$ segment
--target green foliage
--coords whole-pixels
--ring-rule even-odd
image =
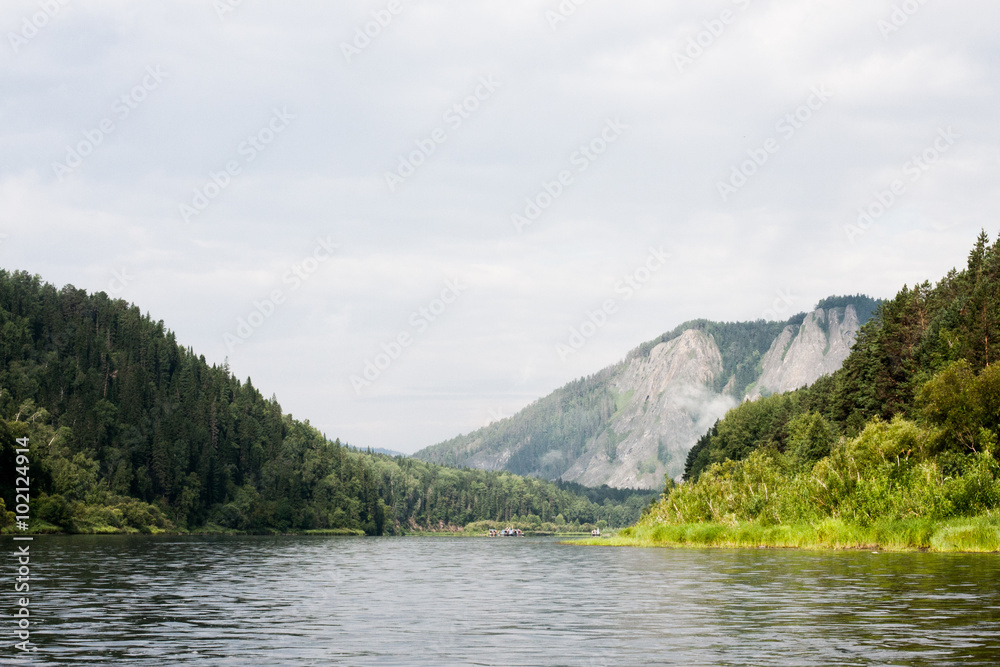
[[[652,474],[656,472],[658,465],[658,460],[654,458],[639,462],[637,465],[637,472],[641,475]]]
[[[962,451],[974,452],[990,446],[1000,429],[1000,365],[987,366],[977,375],[969,362],[963,359],[952,363],[926,384],[918,393],[917,404],[926,420],[940,429],[935,445],[937,452],[952,448]]]
[[[743,460],[713,464],[696,482],[677,487],[644,518],[642,523],[665,524],[685,524],[705,522],[733,525],[742,523],[787,524],[838,519],[862,526],[885,520],[894,521],[920,517],[938,520],[979,515],[1000,508],[1000,464],[988,450],[970,456],[961,475],[947,476],[929,452],[928,444],[935,432],[897,416],[890,424],[876,418],[858,437],[836,443],[829,455],[803,470],[797,455],[787,456],[770,447],[756,450]]]
[[[834,431],[825,418],[819,413],[809,412],[792,418],[787,425],[788,438],[787,449],[791,457],[801,466],[810,466],[829,454],[832,445],[835,441]]]
[[[450,469],[414,460],[361,452],[327,439],[314,428],[283,413],[275,399],[265,399],[250,382],[234,379],[226,366],[214,366],[177,344],[173,334],[129,304],[67,287],[58,290],[25,273],[0,272],[0,499],[14,500],[14,438],[30,437],[34,528],[75,532],[153,532],[177,530],[265,532],[316,531],[381,534],[535,515],[546,521],[559,514],[571,522],[623,525],[637,520],[650,494],[617,495],[595,490],[593,500],[579,490],[505,473]],[[10,528],[6,513],[0,508],[0,529]],[[614,400],[603,400],[610,416]]]
[[[933,288],[929,283],[903,288],[894,299],[878,303],[877,317],[863,325],[851,354],[836,374],[822,378],[810,387],[787,394],[780,406],[738,407],[716,426],[715,432],[702,439],[689,456],[684,478],[694,480],[713,462],[744,458],[755,448],[773,446],[786,452],[791,421],[810,412],[820,414],[826,420],[832,439],[857,436],[874,416],[890,422],[897,414],[940,427],[932,446],[937,451],[977,451],[983,441],[1000,432],[1000,371],[990,361],[1000,360],[995,344],[1000,338],[1000,317],[996,312],[1000,297],[1000,240],[992,245],[984,233],[979,238],[964,272],[952,271]],[[872,301],[855,297],[835,297],[819,303],[828,309],[852,302],[856,309],[875,305]]]
[[[12,528],[16,520],[16,515],[12,512],[7,511],[5,502],[3,498],[0,498],[0,531]]]
[[[555,483],[557,488],[588,499],[592,503],[603,505],[610,503],[616,505],[629,503],[638,499],[639,503],[643,503],[656,494],[648,490],[611,487],[605,484],[599,487],[589,487],[573,482],[566,482],[558,479]]]
[[[645,515],[636,530],[648,540],[684,540],[692,525],[710,525],[726,543],[740,542],[739,530],[768,531],[774,526],[811,526],[806,543],[830,544],[855,531],[847,542],[856,544],[859,534],[878,543],[949,549],[991,549],[1000,542],[995,514],[1000,508],[1000,463],[997,458],[1000,421],[1000,356],[996,346],[1000,330],[1000,241],[992,245],[982,233],[963,272],[953,271],[934,287],[927,283],[902,290],[894,299],[880,304],[878,317],[864,326],[843,369],[805,389],[736,407],[699,441],[688,457],[685,479],[690,482],[673,490]],[[770,531],[766,540],[781,544],[790,534]],[[835,526],[839,537],[824,535],[825,526]],[[716,539],[700,532],[702,544]]]
[[[717,437],[720,420],[716,422],[713,426],[705,435],[700,438],[687,454],[683,476],[684,481],[690,481],[696,479],[700,472],[708,467],[711,462],[711,447],[713,440]]]
[[[199,505],[200,481],[196,473],[189,473],[174,504],[161,497],[152,504],[110,492],[111,480],[92,474],[100,465],[81,452],[71,452],[72,432],[63,426],[56,435],[48,424],[0,423],[0,429],[14,428],[41,444],[32,450],[40,470],[35,479],[41,493],[32,506],[38,526],[72,532],[156,532],[181,528],[227,532],[339,531],[343,533],[392,534],[415,530],[440,530],[485,520],[502,522],[534,516],[551,522],[557,515],[575,525],[603,522],[616,527],[634,523],[653,494],[647,491],[602,488],[594,489],[566,483],[552,483],[502,472],[451,469],[407,458],[364,453],[324,440],[316,430],[285,415],[287,435],[276,458],[264,462],[259,473],[261,483],[233,487],[227,501],[207,507]]]
[[[716,424],[711,431],[696,444],[689,455],[684,479],[694,480],[713,463],[720,463],[727,460],[742,460],[757,448],[769,446],[783,452],[787,446],[789,421],[799,414],[803,407],[798,393],[771,395],[755,401],[746,401],[730,411],[725,418]]]
[[[71,525],[71,513],[64,497],[58,494],[54,495],[42,496],[37,499],[34,504],[34,511],[37,518],[48,523],[67,530]]]
[[[626,392],[620,393],[610,390],[614,399],[615,405],[616,415],[626,408],[631,402],[634,396],[635,391],[631,389]]]
[[[591,444],[596,444],[613,463],[617,458],[617,444],[609,427],[612,419],[631,402],[632,393],[617,394],[610,386],[611,381],[632,359],[646,359],[657,345],[675,340],[689,330],[700,331],[711,337],[720,349],[723,371],[717,375],[713,389],[740,399],[762,374],[761,361],[775,340],[787,326],[800,327],[806,314],[800,313],[783,322],[759,320],[754,322],[714,322],[702,319],[689,321],[633,350],[623,362],[593,375],[568,384],[527,407],[515,416],[418,452],[415,456],[426,461],[447,465],[463,465],[474,457],[491,456],[501,452],[513,452],[504,467],[515,473],[555,479],[563,475]],[[862,296],[832,298],[823,302],[828,307],[842,309],[854,304],[862,324],[867,322],[878,301]],[[711,461],[707,454],[703,459],[689,461],[684,473],[697,475]],[[670,463],[664,452],[658,459],[665,464]],[[595,442],[606,433],[610,436],[601,442]]]
[[[881,300],[872,298],[861,294],[846,296],[834,296],[823,299],[816,305],[816,309],[822,309],[826,310],[835,309],[839,310],[844,309],[849,305],[854,307],[858,317],[859,323],[863,325],[868,322],[871,318],[877,314]]]
[[[665,466],[667,466],[673,461],[673,455],[670,450],[667,443],[661,438],[658,443],[656,459]]]
[[[621,365],[573,382],[528,406],[514,418],[504,419],[468,435],[458,437],[420,451],[415,456],[421,460],[442,465],[460,466],[477,453],[507,450],[513,452],[504,468],[516,474],[535,476],[551,480],[558,479],[586,449],[587,445],[606,431],[613,416],[619,409],[618,403],[625,395],[617,398],[609,388],[609,381]]]
[[[608,461],[614,463],[618,457],[618,446],[628,438],[631,433],[630,431],[622,434],[617,433],[613,428],[609,426],[603,435],[604,441],[604,448]]]
[[[612,489],[605,487],[579,492],[584,486],[552,483],[503,471],[463,470],[443,467],[409,458],[377,457],[373,462],[383,490],[393,492],[382,496],[386,506],[387,522],[397,530],[430,530],[464,525],[477,521],[509,522],[534,515],[542,522],[557,522],[560,515],[565,523],[590,524],[603,520],[616,527],[627,525],[639,518],[643,507],[654,494],[644,491]]]
[[[925,550],[940,551],[997,552],[1000,548],[1000,516],[982,516],[973,518],[938,521],[922,518],[899,520],[881,520],[864,527],[839,519],[826,519],[818,522],[777,525],[764,525],[757,523],[744,523],[733,525],[714,523],[672,524],[643,524],[623,530],[610,539],[573,541],[574,543],[604,546],[646,546],[748,548],[801,548],[880,549],[890,551]]]

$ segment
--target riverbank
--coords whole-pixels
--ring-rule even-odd
[[[119,527],[101,526],[78,530],[68,531],[41,521],[41,525],[33,525],[29,531],[21,531],[8,529],[0,530],[0,537],[8,536],[75,535],[143,535],[166,536],[221,536],[285,535],[328,536],[365,536],[364,531],[356,529],[323,529],[285,532],[277,531],[265,531],[253,532],[239,531],[217,526],[206,526],[191,530],[163,529],[154,526],[147,529],[139,529],[132,527]]]
[[[870,527],[851,524],[838,519],[830,519],[814,524],[780,525],[766,526],[748,523],[733,525],[717,523],[639,525],[624,529],[614,537],[567,541],[568,544],[593,546],[645,547],[856,549],[891,551],[918,551],[1000,553],[1000,518],[988,516],[940,521],[917,519],[873,523]]]
[[[189,530],[179,529],[173,526],[165,528],[151,526],[140,529],[131,526],[77,525],[74,530],[66,530],[43,521],[32,521],[30,531],[20,531],[14,528],[0,529],[0,537],[8,535],[112,535],[213,536],[224,535],[228,536],[279,535],[294,536],[298,535],[315,536],[366,536],[363,530],[349,528],[323,529],[314,529],[298,531],[265,530],[259,531],[241,531],[212,524]],[[489,527],[484,527],[480,521],[468,526],[443,526],[436,530],[398,527],[386,535],[421,537],[487,537]],[[550,530],[522,529],[526,537],[589,537],[589,532],[571,528],[567,530],[556,531]]]
[[[408,531],[401,536],[410,537],[448,537],[479,538],[488,537],[488,533],[478,530],[460,530],[458,531]],[[526,530],[522,532],[524,537],[555,537],[576,538],[589,537],[590,533],[577,531],[563,532],[541,531]]]

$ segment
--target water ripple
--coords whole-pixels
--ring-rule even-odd
[[[38,653],[30,664],[245,665],[748,665],[1000,665],[1000,560],[994,555],[890,554],[847,552],[650,550],[577,548],[537,539],[498,540],[386,538],[239,537],[235,538],[121,537],[52,537],[33,542],[32,603]],[[13,608],[13,593],[4,592],[4,605]],[[12,553],[12,542],[3,541],[0,547]]]

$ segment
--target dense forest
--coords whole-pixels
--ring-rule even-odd
[[[646,493],[576,488],[504,473],[451,469],[406,458],[359,451],[327,438],[313,427],[284,413],[275,398],[265,399],[250,381],[236,380],[225,366],[212,365],[176,342],[174,334],[135,307],[101,293],[91,295],[70,286],[58,289],[25,272],[0,272],[0,500],[10,508],[14,499],[14,438],[30,437],[33,527],[74,532],[185,530],[287,531],[323,530],[380,534],[453,527],[479,521],[511,522],[540,528],[584,524],[619,526],[635,521],[651,497]],[[0,509],[0,523],[8,525],[14,515]]]
[[[618,409],[614,395],[608,389],[607,382],[620,369],[620,363],[591,376],[574,381],[530,405],[516,415],[493,423],[467,436],[460,436],[417,452],[415,456],[422,460],[442,465],[460,465],[475,451],[514,450],[503,468],[516,474],[533,475],[552,480],[558,479],[566,469],[565,461],[571,461],[583,454],[588,443],[607,429],[609,422]]]
[[[932,388],[957,375],[978,374],[1000,358],[1000,264],[1000,242],[991,246],[984,232],[970,255],[968,268],[961,272],[953,270],[935,287],[928,282],[902,289],[895,298],[880,304],[876,317],[861,328],[854,349],[839,371],[801,390],[742,404],[711,430],[689,453],[684,478],[695,479],[712,463],[742,459],[758,448],[769,446],[783,452],[809,446],[812,458],[819,459],[840,436],[856,437],[875,416],[887,422],[898,416],[940,427],[946,419],[942,412],[930,409]],[[981,426],[1000,434],[1000,422],[984,422]],[[811,434],[810,445],[802,445],[803,432]],[[938,384],[927,385],[935,377]]]
[[[648,527],[698,523],[790,525],[836,520],[863,527],[883,522],[987,517],[992,521],[1000,504],[1000,364],[1000,240],[992,244],[984,232],[971,252],[965,270],[953,270],[935,286],[927,282],[902,289],[895,298],[879,305],[876,317],[862,327],[852,352],[840,370],[805,389],[741,404],[705,434],[689,454],[684,475],[688,483],[670,490],[643,523]]]

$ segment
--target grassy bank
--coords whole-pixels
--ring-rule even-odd
[[[784,452],[773,445],[756,449],[745,458],[713,464],[695,480],[669,489],[635,526],[621,531],[615,539],[580,543],[640,546],[669,546],[832,549],[860,549],[1000,552],[1000,461],[991,454],[998,444],[996,435],[983,429],[980,435],[984,449],[959,452],[936,443],[941,430],[898,417],[889,423],[874,418],[855,438],[841,437],[823,457],[813,462],[816,452],[806,457],[798,445]],[[998,369],[996,395],[1000,398],[1000,373]],[[807,422],[819,422],[819,418],[808,417]]]
[[[845,549],[873,549],[893,551],[978,552],[1000,552],[1000,517],[982,516],[941,521],[918,519],[877,522],[867,526],[852,524],[839,519],[827,519],[814,524],[766,525],[751,523],[729,525],[718,523],[668,524],[643,524],[622,530],[615,537],[571,541],[572,544],[603,546],[670,547]]]

